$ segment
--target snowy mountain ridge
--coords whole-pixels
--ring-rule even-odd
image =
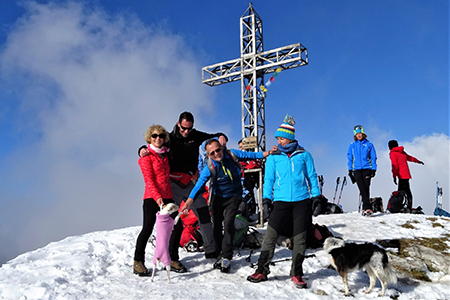
[[[115,230],[94,232],[79,236],[73,236],[57,242],[53,242],[44,247],[21,255],[0,267],[0,299],[141,299],[146,298],[163,299],[285,299],[296,297],[311,299],[347,299],[340,290],[343,286],[341,279],[335,270],[327,268],[329,264],[328,257],[322,249],[307,249],[307,255],[313,256],[304,260],[305,279],[308,285],[308,289],[300,290],[294,287],[289,278],[290,260],[283,260],[290,257],[291,251],[285,248],[277,247],[274,261],[278,261],[271,269],[268,282],[250,283],[245,278],[255,271],[250,265],[257,261],[260,250],[243,249],[235,252],[230,273],[224,274],[212,268],[213,260],[207,260],[201,252],[189,253],[180,248],[181,261],[188,269],[188,273],[183,274],[171,273],[172,285],[167,284],[166,272],[157,271],[154,283],[147,277],[139,277],[131,273],[135,241],[141,227],[137,226]],[[439,238],[448,247],[440,252],[445,256],[450,256],[450,218],[422,215],[398,214],[376,214],[372,217],[363,217],[356,212],[333,215],[319,215],[312,222],[327,226],[334,235],[344,238],[348,242],[373,242],[377,240]],[[450,274],[440,271],[427,269],[426,274],[431,281],[402,280],[395,286],[388,286],[385,299],[450,299]],[[361,299],[375,299],[381,288],[378,281],[373,292],[367,295],[362,292],[369,285],[369,278],[363,271],[357,271],[349,274],[349,285],[354,297]],[[151,268],[153,244],[149,243],[147,247],[146,265]],[[257,229],[264,234],[264,229]]]

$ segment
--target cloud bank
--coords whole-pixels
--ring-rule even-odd
[[[17,102],[10,103],[15,109],[16,127],[11,129],[22,136],[23,145],[7,158],[0,176],[2,199],[0,205],[0,242],[2,246],[0,263],[18,254],[67,236],[92,231],[141,224],[141,202],[144,184],[137,163],[137,148],[144,143],[143,134],[150,124],[162,124],[170,131],[181,111],[188,110],[199,116],[207,115],[212,117],[210,95],[201,83],[200,63],[181,37],[172,34],[162,27],[148,27],[132,16],[110,16],[100,9],[92,9],[77,3],[70,2],[63,4],[48,4],[26,3],[26,12],[10,30],[7,41],[0,54],[2,85],[17,95]],[[196,124],[199,129],[205,118],[197,117]]]

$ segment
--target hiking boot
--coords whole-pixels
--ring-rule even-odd
[[[371,209],[366,209],[368,210],[363,210],[362,215],[364,216],[368,216],[368,217],[372,216],[373,212]]]
[[[255,273],[247,277],[247,280],[251,282],[256,283],[269,280],[268,279],[267,276],[257,271]]]
[[[293,276],[291,279],[294,283],[296,287],[300,289],[304,289],[307,288],[307,283],[303,280],[301,276]]]
[[[229,273],[231,265],[231,260],[224,258],[223,257],[221,264],[220,272],[221,271],[223,273]]]
[[[222,265],[222,259],[223,258],[219,257],[215,260],[217,261],[213,264],[213,269],[221,269]]]
[[[141,276],[149,276],[151,275],[149,270],[145,267],[144,262],[138,261],[134,261],[133,269],[133,273],[138,275]]]
[[[173,271],[177,273],[183,273],[187,272],[186,266],[185,268],[181,263],[182,262],[176,261],[171,261],[170,265],[171,271]]]

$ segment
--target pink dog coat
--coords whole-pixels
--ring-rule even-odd
[[[161,215],[160,216],[160,212],[157,212],[156,229],[157,229],[156,242],[155,253],[153,259],[153,263],[156,267],[157,263],[157,258],[166,266],[170,265],[171,259],[169,253],[169,242],[171,233],[174,227],[174,220],[169,214]]]

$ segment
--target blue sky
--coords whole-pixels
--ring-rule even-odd
[[[224,131],[230,138],[230,148],[235,148],[241,133],[240,83],[235,82],[211,88],[201,83],[201,67],[239,57],[239,19],[248,7],[248,1],[71,1],[8,1],[3,1],[0,13],[0,243],[8,246],[0,252],[0,264],[23,252],[67,236],[98,230],[140,225],[143,184],[137,161],[136,149],[144,142],[142,133],[155,122],[171,129],[181,111],[194,112],[196,128],[207,132]],[[425,162],[425,166],[410,165],[415,206],[421,205],[429,215],[434,210],[436,181],[444,188],[444,208],[449,210],[449,1],[383,0],[327,0],[323,1],[253,1],[253,6],[263,21],[264,49],[268,50],[300,42],[308,49],[309,65],[281,72],[269,89],[266,100],[266,131],[268,147],[276,143],[273,134],[287,112],[296,119],[296,138],[314,156],[317,172],[325,177],[324,195],[333,199],[336,177],[347,175],[346,155],[354,124],[362,124],[379,157],[377,174],[372,183],[372,196],[381,196],[386,203],[395,186],[392,182],[387,147],[389,139],[397,139],[407,152]],[[358,191],[356,186],[347,185],[340,201],[345,210],[358,210]]]

